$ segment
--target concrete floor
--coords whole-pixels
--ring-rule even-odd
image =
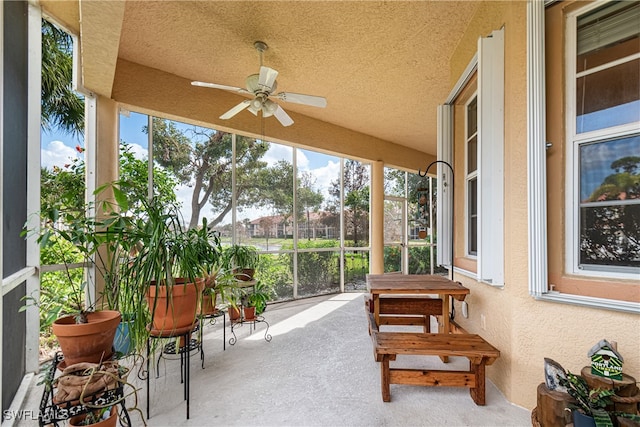
[[[488,379],[486,404],[483,408],[474,404],[466,388],[391,385],[391,402],[385,404],[381,398],[379,365],[374,360],[361,293],[348,293],[271,305],[264,314],[270,325],[271,343],[264,340],[265,325],[260,325],[249,335],[249,325],[236,326],[237,343],[223,351],[222,323],[204,326],[205,369],[201,369],[199,356],[191,356],[191,387],[190,420],[185,420],[185,410],[179,373],[179,360],[160,360],[160,378],[151,377],[151,417],[146,424],[150,426],[210,426],[219,425],[254,426],[531,426],[530,411],[510,404]],[[438,358],[399,357],[395,363],[410,366],[441,368],[442,364]],[[29,397],[22,409],[36,409],[41,395],[36,378]],[[451,358],[448,369],[468,369],[468,363],[465,358]],[[145,413],[146,385],[139,381],[138,406]],[[130,415],[134,426],[144,425],[140,414],[133,411]],[[227,341],[231,338],[227,327]]]

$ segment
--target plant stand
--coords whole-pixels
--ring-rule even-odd
[[[233,345],[237,342],[237,338],[234,329],[245,324],[249,324],[251,334],[254,329],[256,329],[256,324],[261,323],[267,324],[264,337],[265,341],[269,342],[272,340],[272,336],[268,333],[270,325],[263,316],[256,316],[252,319],[244,318],[243,311],[244,306],[239,305],[240,317],[237,319],[232,319],[230,314],[229,316],[230,322],[230,329],[232,336],[229,340],[229,344]],[[247,281],[237,280],[237,286],[241,288],[252,288],[253,292],[255,292],[256,280]]]
[[[215,313],[202,315],[200,317],[200,323],[199,334],[200,342],[203,343],[203,329],[205,324],[214,325],[216,324],[219,317],[223,318],[222,328],[223,334],[223,351],[227,350],[226,349],[226,312],[222,309],[218,309]],[[204,353],[201,347],[202,354],[204,358]],[[203,366],[204,369],[204,363]]]
[[[242,317],[234,321],[230,321],[230,329],[232,336],[229,340],[229,344],[233,345],[237,342],[237,338],[235,333],[234,328],[239,327],[245,324],[249,324],[250,335],[255,328],[256,330],[256,324],[261,323],[266,324],[266,328],[264,338],[266,342],[270,342],[272,340],[272,336],[268,333],[270,325],[264,318],[263,316],[256,316],[252,319],[246,319]]]
[[[131,426],[131,422],[125,404],[124,397],[123,384],[121,382],[116,388],[108,390],[103,390],[88,396],[83,397],[85,404],[81,404],[77,401],[67,401],[56,404],[52,402],[55,394],[56,388],[45,385],[43,395],[40,404],[38,420],[41,427],[50,425],[59,426],[61,422],[75,416],[90,412],[95,408],[89,406],[99,406],[103,407],[108,406],[117,405],[121,406],[120,414],[121,420],[127,426]],[[54,357],[48,370],[45,374],[45,384],[52,384],[56,376],[60,372],[56,369],[64,359],[62,352],[57,352]]]
[[[157,362],[165,354],[179,354],[180,358],[181,376],[181,382],[183,385],[183,398],[186,402],[186,418],[189,419],[190,399],[190,353],[194,350],[200,350],[202,367],[204,369],[204,355],[200,341],[191,337],[192,333],[196,332],[198,328],[198,321],[191,326],[169,331],[160,331],[149,328],[149,337],[147,341],[146,379],[147,393],[146,399],[147,419],[150,419],[150,375],[151,339],[173,339],[173,341],[163,346]],[[183,340],[185,344],[176,348],[175,338]],[[158,368],[157,366],[157,374],[159,374]]]

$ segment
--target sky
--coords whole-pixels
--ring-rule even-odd
[[[41,165],[50,169],[54,166],[63,167],[72,159],[83,155],[76,150],[76,146],[84,147],[83,137],[75,137],[55,129],[50,132],[41,131]],[[315,178],[315,189],[322,192],[326,200],[329,196],[328,191],[331,182],[339,178],[340,164],[340,158],[310,151],[297,149],[297,164],[299,171],[311,172]],[[128,143],[137,157],[143,159],[147,158],[148,136],[143,131],[143,127],[147,125],[147,115],[131,112],[126,115],[120,114],[120,140]],[[274,164],[280,160],[292,161],[293,147],[272,143],[270,148],[262,159],[270,165]],[[178,200],[182,205],[182,214],[187,221],[191,214],[190,203],[192,191],[190,187],[180,184],[176,189]],[[273,214],[263,209],[249,208],[238,213],[237,220],[246,218],[252,219]],[[192,130],[195,126],[177,123],[177,127],[181,130]],[[211,210],[205,206],[201,215],[212,217]],[[231,223],[230,213],[223,223]]]

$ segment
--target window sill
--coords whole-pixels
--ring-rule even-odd
[[[635,314],[640,314],[640,303],[614,300],[576,295],[565,294],[555,291],[551,291],[540,295],[533,295],[536,300],[575,305],[599,309],[603,309]]]

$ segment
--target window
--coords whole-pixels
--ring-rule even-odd
[[[636,2],[611,2],[581,9],[568,17],[567,71],[568,94],[567,99],[568,160],[567,169],[569,190],[573,196],[568,199],[569,207],[567,250],[568,271],[581,274],[621,277],[640,273],[640,108],[640,28],[637,24],[640,19],[640,4]]]
[[[466,201],[467,205],[466,210],[467,214],[466,223],[467,230],[466,251],[468,255],[477,255],[478,248],[478,155],[477,96],[474,95],[466,107],[465,113],[466,119],[465,140],[466,138],[466,171],[465,175],[466,183]]]
[[[478,39],[478,51],[454,87],[445,104],[438,109],[438,158],[448,163],[455,159],[455,170],[460,172],[461,176],[456,185],[463,192],[465,205],[462,209],[454,209],[462,215],[455,215],[455,222],[459,221],[464,233],[455,233],[465,240],[457,243],[450,237],[451,245],[456,245],[450,255],[461,272],[484,283],[499,287],[504,285],[504,99],[504,27]],[[453,210],[453,191],[448,192],[449,182],[445,168],[438,166],[438,192],[438,263],[445,263],[445,247],[443,238],[453,227],[445,222]]]

